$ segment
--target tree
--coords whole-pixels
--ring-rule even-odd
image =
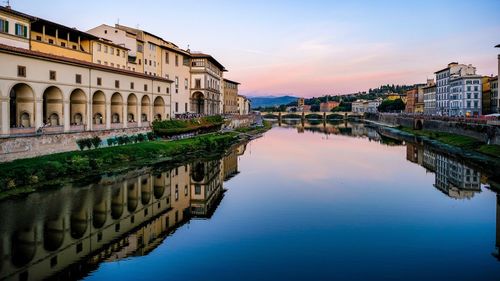
[[[378,107],[378,111],[381,112],[399,112],[405,109],[405,104],[402,99],[398,99],[394,100],[384,100],[380,106]]]

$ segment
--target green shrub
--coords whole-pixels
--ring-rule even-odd
[[[93,147],[97,149],[101,144],[102,141],[100,137],[98,136],[93,137],[91,140],[91,144],[92,142]]]
[[[86,146],[85,139],[78,139],[76,142],[80,150],[83,151]]]
[[[148,132],[147,135],[148,140],[153,141],[155,138],[154,133],[152,132]]]
[[[137,138],[138,142],[142,142],[146,140],[146,136],[142,134],[138,134]]]

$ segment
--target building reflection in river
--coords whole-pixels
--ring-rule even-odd
[[[72,280],[80,278],[98,267],[101,262],[119,260],[127,257],[144,255],[152,251],[174,230],[194,217],[209,218],[214,212],[223,197],[223,181],[237,174],[237,159],[238,151],[244,151],[243,145],[221,159],[197,162],[162,171],[147,169],[131,172],[125,175],[103,178],[100,182],[84,187],[75,188],[69,185],[54,191],[33,194],[24,199],[4,202],[0,203],[3,220],[0,226],[0,280],[36,280],[47,279]],[[28,210],[19,214],[14,210]]]
[[[425,167],[429,171],[435,173],[435,185],[433,186],[448,196],[455,199],[471,199],[475,193],[481,192],[481,173],[473,168],[468,166],[462,161],[457,160],[440,153],[435,152],[422,146],[410,143],[407,143],[407,160]]]

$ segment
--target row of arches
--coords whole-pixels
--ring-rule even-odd
[[[166,109],[166,104],[164,98],[160,96],[156,97],[152,103],[149,95],[144,95],[140,101],[136,95],[132,93],[127,96],[126,101],[123,97],[121,93],[117,92],[112,95],[109,103],[106,103],[106,97],[103,91],[97,91],[92,94],[90,106],[92,116],[91,120],[87,121],[88,109],[89,104],[85,92],[80,89],[76,89],[71,92],[69,99],[69,112],[65,113],[65,104],[62,90],[55,86],[51,86],[46,89],[42,96],[42,104],[41,109],[37,109],[34,91],[28,84],[20,83],[12,87],[9,95],[10,123],[10,128],[31,128],[35,127],[37,123],[35,120],[37,110],[42,110],[42,126],[53,126],[55,127],[64,125],[65,120],[69,120],[70,126],[87,125],[89,121],[96,125],[106,124],[107,118],[110,118],[110,123],[138,123],[140,117],[140,122],[147,122],[153,119],[162,119],[169,118],[169,114]],[[69,114],[69,119],[65,119],[65,114]],[[107,112],[110,112],[110,116],[107,116]]]
[[[83,239],[91,226],[95,230],[102,229],[111,218],[115,222],[121,220],[126,216],[136,214],[141,207],[149,206],[169,197],[167,180],[170,176],[169,172],[153,175],[145,175],[139,178],[129,182],[124,186],[118,185],[111,190],[111,198],[108,199],[104,192],[96,192],[94,201],[91,209],[86,208],[85,204],[81,203],[76,205],[67,219],[60,215],[55,217],[49,218],[43,223],[43,228],[39,229],[34,226],[20,229],[12,233],[11,239],[12,251],[12,262],[16,267],[21,267],[32,261],[35,256],[37,249],[37,244],[41,242],[44,249],[49,252],[53,252],[59,250],[64,243],[67,230],[71,239]],[[37,231],[42,231],[41,236],[43,240],[39,241]],[[4,244],[0,243],[0,247]]]

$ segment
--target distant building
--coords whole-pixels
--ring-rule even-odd
[[[405,103],[407,102],[407,98],[406,94],[392,93],[388,93],[386,96],[386,100],[391,100],[391,101],[399,99],[403,100],[404,104]]]
[[[303,107],[305,104],[305,99],[303,98],[298,98],[297,102],[297,106],[299,107]]]
[[[303,112],[310,112],[311,110],[311,105],[304,105],[302,106]]]
[[[423,87],[422,87],[424,103],[424,112],[422,112],[426,115],[435,115],[436,113],[436,87],[435,83],[433,79],[427,81],[427,85]]]
[[[231,115],[240,113],[239,112],[238,107],[238,86],[241,84],[227,79],[223,79],[223,113]]]
[[[320,112],[329,112],[333,109],[339,106],[340,103],[339,102],[331,101],[327,101],[329,102],[324,102],[320,104]]]
[[[497,77],[491,78],[490,81],[490,92],[491,90],[490,97],[490,103],[491,113],[500,113],[500,98],[498,88],[498,75]]]
[[[418,88],[414,88],[407,91],[406,90],[406,94],[407,100],[405,110],[406,113],[415,113],[415,108],[418,92]]]
[[[481,105],[482,111],[482,115],[487,115],[491,113],[491,77],[484,76],[481,80],[482,80],[482,95],[481,93],[482,101],[482,107]]]
[[[250,113],[251,103],[250,105],[250,100],[244,96],[240,95],[238,95],[238,106],[239,114],[242,115],[247,115]]]
[[[355,113],[374,113],[378,112],[378,108],[382,102],[382,98],[377,98],[379,99],[371,100],[358,100],[352,103],[352,112]]]
[[[449,103],[448,114],[449,116],[472,117],[472,116],[477,117],[482,114],[482,77],[477,75],[464,75],[466,76],[452,77],[449,81]]]
[[[458,64],[457,62],[451,62],[446,68],[439,70],[435,72],[436,78],[436,114],[446,116],[450,115],[452,100],[451,102],[450,93],[451,89],[450,84],[450,79],[454,79],[458,77],[476,74],[476,68],[471,65]]]

